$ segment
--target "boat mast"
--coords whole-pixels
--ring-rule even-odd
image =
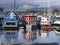
[[[14,13],[17,11],[15,10],[16,8],[16,0],[14,0]]]
[[[48,11],[47,12],[50,17],[52,14],[52,9],[51,8],[52,4],[52,0],[49,0],[48,7]]]
[[[44,5],[44,14],[45,16],[46,14],[46,10],[45,9],[46,9],[45,5],[45,1],[43,5]]]
[[[49,0],[48,5],[47,9],[48,7],[47,11],[47,15],[49,16],[49,23],[51,21],[52,11],[51,7],[52,5],[52,0]]]
[[[41,2],[43,6],[42,5],[43,9],[43,15],[46,15],[46,4],[44,0],[41,1]]]

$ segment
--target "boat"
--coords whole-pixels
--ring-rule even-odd
[[[56,26],[60,26],[60,15],[55,15],[53,24],[51,25]]]
[[[50,18],[49,20],[49,16],[46,15],[42,16],[39,15],[37,18],[40,22],[41,26],[49,26],[50,25],[50,21],[49,22]]]
[[[31,31],[32,26],[35,25],[36,25],[37,18],[38,17],[32,14],[28,14],[23,16],[24,18],[24,22],[26,22],[26,30],[29,31],[27,30]],[[35,28],[35,27],[34,26],[34,28]]]
[[[17,15],[16,15],[12,12],[11,12],[7,14],[4,19],[2,23],[2,26],[4,30],[18,30],[18,24]]]
[[[55,30],[53,31],[57,34],[60,34],[60,30]]]
[[[49,18],[48,16],[45,16],[41,17],[41,25],[44,25],[49,26],[50,23]]]
[[[24,15],[24,20],[27,24],[28,25],[32,25],[36,24],[37,18],[37,16],[33,15]]]

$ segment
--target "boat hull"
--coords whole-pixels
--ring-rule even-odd
[[[19,27],[3,27],[3,29],[8,31],[9,30],[19,30]]]
[[[58,31],[54,30],[55,33],[59,35],[60,35],[60,31]]]
[[[60,24],[51,24],[51,26],[60,26]]]

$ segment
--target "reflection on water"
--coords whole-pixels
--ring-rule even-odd
[[[49,32],[48,31],[44,31],[42,30],[37,32],[40,37],[45,38],[49,36]]]
[[[5,32],[5,35],[4,35],[7,41],[11,43],[16,43],[16,42],[18,35],[17,36],[18,32],[17,31],[15,32]]]
[[[36,32],[28,31],[30,32],[27,31],[26,33],[25,31],[23,36],[25,40],[32,41],[35,39],[36,39]]]
[[[6,33],[6,31],[3,31],[0,37],[0,41],[4,42],[13,43],[11,44],[16,43],[60,43],[60,36],[55,34],[54,31],[49,31],[51,32],[39,30],[29,31],[25,31],[25,33],[23,29],[20,29],[19,31],[13,34],[14,33],[8,34],[10,33]]]

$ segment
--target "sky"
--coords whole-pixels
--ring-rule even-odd
[[[60,0],[16,0],[16,5],[19,4],[19,5],[24,4],[26,5],[24,5],[25,9],[27,5],[25,4],[35,5],[40,5],[41,3],[45,3],[55,5],[60,5]],[[14,0],[0,0],[0,5],[3,5],[5,9],[9,10],[7,9],[13,9],[14,7],[13,8],[14,2]]]
[[[25,3],[32,4],[40,4],[41,1],[46,2],[52,1],[50,0],[16,0],[16,3],[21,4]],[[9,4],[14,3],[14,0],[0,0],[0,4]],[[57,5],[60,5],[60,0],[52,0],[53,3]]]

